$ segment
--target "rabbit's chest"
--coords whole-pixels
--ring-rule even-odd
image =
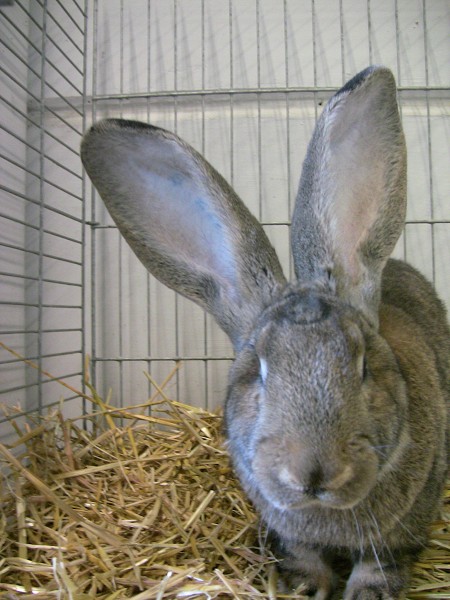
[[[271,510],[271,515],[266,520],[270,528],[275,530],[282,539],[287,539],[308,545],[345,548],[350,552],[359,551],[364,547],[369,546],[375,542],[375,536],[372,528],[367,527],[367,523],[361,522],[353,511],[334,511],[317,508],[312,510],[285,512],[281,512],[276,516]],[[379,528],[375,526],[380,535]]]

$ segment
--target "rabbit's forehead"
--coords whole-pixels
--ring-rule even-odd
[[[280,327],[274,327],[271,336],[266,341],[264,353],[270,370],[296,379],[300,377],[303,381],[306,378],[314,382],[318,376],[319,380],[338,380],[340,375],[347,379],[353,371],[360,353],[360,347],[340,324],[334,320],[317,322],[313,327],[301,325],[294,325],[290,327],[286,322]],[[285,360],[279,361],[283,355]]]
[[[286,352],[301,352],[305,355],[314,355],[318,352],[323,353],[331,352],[355,355],[362,353],[364,346],[364,335],[360,326],[360,320],[357,311],[341,303],[334,298],[309,291],[307,292],[291,292],[266,312],[262,319],[256,335],[256,347],[261,355],[277,354],[281,351]]]
[[[320,293],[313,289],[303,289],[299,291],[295,290],[284,294],[280,301],[273,306],[270,312],[270,318],[277,323],[286,323],[300,325],[311,325],[326,320],[330,317],[335,305],[334,298]]]

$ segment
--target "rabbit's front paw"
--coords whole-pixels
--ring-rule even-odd
[[[279,591],[283,594],[288,594],[297,593],[302,597],[306,597],[315,600],[326,600],[330,598],[332,587],[329,581],[316,577],[316,574],[296,571],[284,571],[280,570]]]
[[[355,565],[346,587],[344,595],[344,600],[399,600],[404,597],[405,590],[407,587],[409,579],[411,561],[409,555],[405,555],[396,562],[388,561],[385,562],[365,560]]]
[[[289,551],[280,562],[278,566],[279,576],[279,587],[281,592],[288,593],[296,591],[301,595],[317,600],[326,600],[330,598],[335,587],[336,577],[330,566],[324,560],[320,553],[313,549],[300,546]]]
[[[368,587],[350,591],[352,593],[345,595],[345,600],[397,600],[398,596],[393,596],[390,591],[385,588],[376,586]]]

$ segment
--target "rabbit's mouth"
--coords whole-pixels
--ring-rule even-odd
[[[304,451],[302,456],[297,455],[295,462],[278,462],[270,459],[270,453],[258,451],[252,463],[252,470],[260,492],[266,501],[274,508],[284,511],[296,511],[311,507],[322,507],[332,509],[345,510],[352,509],[364,499],[375,485],[379,469],[379,462],[375,453],[369,450],[365,456],[365,461],[330,459],[321,463]]]
[[[323,492],[314,497],[308,497],[299,502],[295,502],[283,510],[294,511],[302,510],[311,506],[329,508],[340,510],[348,510],[352,509],[360,503],[366,496],[361,497],[360,495],[352,495],[347,498],[341,498],[328,492]]]
[[[325,491],[314,494],[309,493],[305,493],[294,499],[283,497],[277,497],[271,494],[263,494],[266,501],[274,508],[283,512],[298,512],[312,507],[317,508],[322,508],[340,510],[350,510],[354,508],[365,499],[370,490],[370,486],[366,493],[350,493],[339,495]]]

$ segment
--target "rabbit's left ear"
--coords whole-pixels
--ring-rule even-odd
[[[382,270],[398,239],[404,224],[406,205],[406,150],[397,102],[395,81],[391,71],[382,67],[369,67],[351,80],[330,99],[317,123],[304,163],[291,229],[291,237],[296,275],[300,281],[315,281],[335,290],[338,296],[360,309],[373,324],[377,325]]]
[[[235,347],[239,348],[258,316],[286,282],[276,254],[262,228],[228,184],[201,155],[174,134],[144,123],[114,119],[106,119],[95,124],[83,138],[81,156],[86,170],[122,234],[147,269],[163,283],[208,310],[231,339]]]

